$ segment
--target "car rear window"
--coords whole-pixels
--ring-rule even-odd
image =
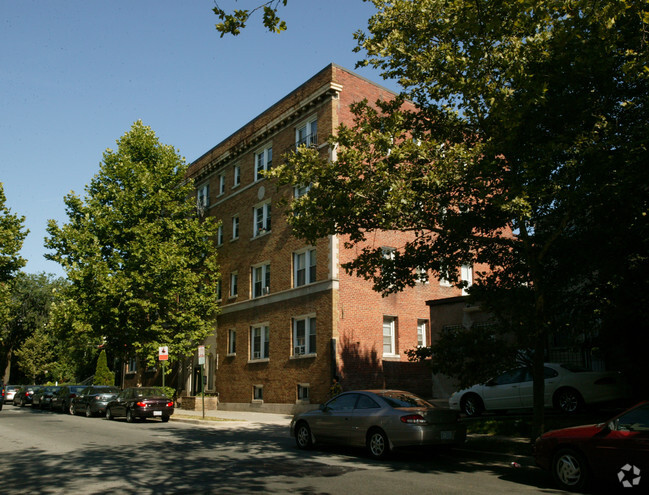
[[[392,408],[411,407],[416,407],[433,408],[433,405],[413,394],[403,392],[389,391],[376,394],[382,397]]]

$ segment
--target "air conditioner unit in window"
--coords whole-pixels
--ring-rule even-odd
[[[296,355],[300,355],[305,354],[305,346],[295,346],[294,349],[294,354]]]
[[[263,287],[262,290],[262,295],[266,295],[269,294],[270,290],[269,287]]]

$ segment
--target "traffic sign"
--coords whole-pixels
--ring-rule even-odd
[[[159,360],[162,361],[167,361],[168,359],[168,347],[166,346],[163,346],[159,347]]]

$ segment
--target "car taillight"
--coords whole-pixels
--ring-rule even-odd
[[[75,398],[76,396],[76,394],[74,393],[72,393],[68,396],[71,398]]]
[[[136,403],[136,406],[139,407],[146,407],[146,403],[141,401],[140,401]]]
[[[417,414],[413,414],[411,415],[407,415],[400,418],[401,422],[411,424],[427,424],[427,421],[421,415]]]
[[[173,402],[167,402],[166,406],[169,407],[173,407],[174,403],[173,405]]]

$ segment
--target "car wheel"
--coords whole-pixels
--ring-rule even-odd
[[[389,442],[387,436],[382,430],[378,429],[374,429],[369,432],[367,439],[367,446],[369,453],[373,458],[377,459],[381,459],[386,458],[390,451]]]
[[[68,408],[68,411],[70,415],[76,415],[76,405],[75,407],[74,403],[71,403]]]
[[[474,394],[466,394],[461,401],[461,409],[464,414],[469,417],[474,417],[478,416],[482,413],[484,409],[484,405],[481,399],[478,395]]]
[[[557,483],[562,489],[574,491],[583,489],[588,481],[588,468],[584,457],[578,452],[572,449],[567,448],[560,450],[554,455],[552,465],[552,471],[553,477]]]
[[[126,421],[130,423],[136,422],[135,421],[135,417],[131,410],[132,409],[127,409],[126,414]]]
[[[161,417],[162,422],[168,422],[170,418],[168,417],[170,416],[162,416],[162,419]]]
[[[87,405],[85,411],[85,416],[89,418],[93,416],[93,414],[91,410],[90,405]]]
[[[107,407],[106,411],[105,416],[107,420],[111,420],[114,419],[114,418],[109,407],[108,409]]]
[[[301,449],[308,449],[312,447],[313,443],[310,429],[307,423],[302,420],[297,426],[295,430],[295,435],[297,447]]]
[[[557,391],[555,395],[555,407],[561,411],[561,412],[570,414],[579,411],[581,408],[583,403],[583,399],[577,390],[570,388],[564,388]]]

